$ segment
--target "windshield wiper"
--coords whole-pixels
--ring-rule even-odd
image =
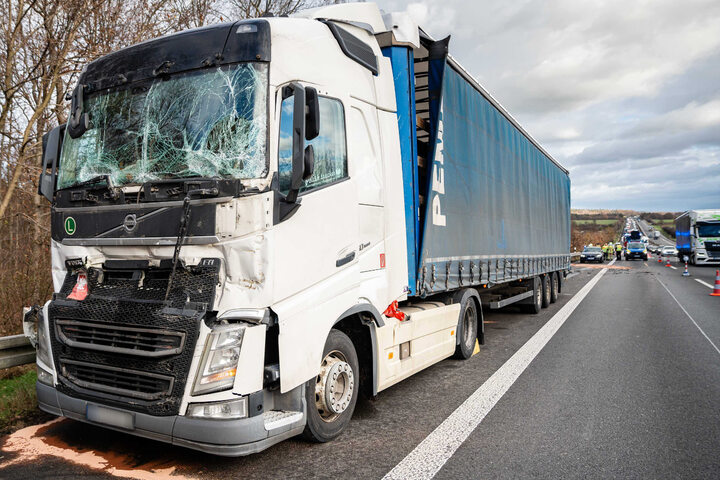
[[[102,174],[85,181],[80,182],[64,188],[58,190],[64,190],[92,185],[105,181],[105,182],[110,190],[115,186],[113,186],[111,178],[109,174]]]
[[[102,174],[85,181],[77,183],[59,190],[66,190],[92,186],[104,181],[106,184],[107,191],[110,199],[117,200],[118,196],[118,193],[115,186],[112,181],[110,174]],[[89,193],[90,188],[89,188],[83,192],[71,192],[72,200],[86,200],[96,202],[98,201],[98,197]]]

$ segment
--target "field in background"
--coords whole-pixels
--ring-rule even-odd
[[[572,225],[571,230],[571,251],[582,251],[583,247],[590,244],[597,245],[618,241],[625,219],[629,212],[624,211],[595,210],[571,210]]]

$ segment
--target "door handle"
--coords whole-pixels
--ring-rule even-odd
[[[341,258],[336,261],[336,267],[340,267],[352,261],[355,257],[355,251],[354,251]]]

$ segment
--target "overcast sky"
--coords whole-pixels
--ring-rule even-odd
[[[556,159],[571,170],[573,208],[612,208],[663,211],[679,211],[695,208],[720,208],[720,0],[591,1],[581,0],[426,0],[420,1],[378,0],[380,7],[387,11],[407,11],[432,37],[441,38],[451,34],[450,51]]]

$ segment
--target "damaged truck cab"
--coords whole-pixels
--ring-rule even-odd
[[[45,135],[40,193],[51,202],[53,298],[25,313],[25,330],[37,345],[39,407],[50,413],[220,455],[245,455],[299,434],[320,443],[338,437],[350,420],[359,394],[372,395],[447,357],[469,358],[483,337],[481,300],[493,308],[517,302],[536,312],[556,297],[569,263],[569,185],[567,174],[447,53],[448,40],[434,41],[405,16],[381,13],[375,4],[333,5],[305,11],[294,17],[246,20],[185,31],[125,48],[86,65],[73,92],[69,121]],[[488,160],[478,161],[476,140],[489,138],[484,150]],[[472,131],[488,121],[487,138]],[[483,121],[461,123],[474,115]]]
[[[387,216],[386,203],[402,202],[401,192],[383,190],[383,181],[400,182],[400,165],[383,166],[383,156],[397,154],[397,126],[391,70],[368,29],[303,18],[268,18],[207,27],[148,41],[102,57],[85,68],[74,91],[69,122],[46,135],[41,193],[52,202],[52,271],[56,294],[38,313],[38,397],[42,410],[222,455],[249,454],[305,430],[307,409],[316,411],[316,378],[322,363],[324,386],[317,387],[322,413],[315,419],[332,427],[309,432],[320,441],[336,436],[347,421],[338,418],[357,398],[360,375],[367,375],[370,392],[374,374],[342,351],[329,356],[323,350],[333,325],[345,319],[345,329],[360,332],[369,349],[372,329],[383,323],[377,308],[404,294],[404,218]],[[81,281],[87,283],[85,298],[71,295]]]

